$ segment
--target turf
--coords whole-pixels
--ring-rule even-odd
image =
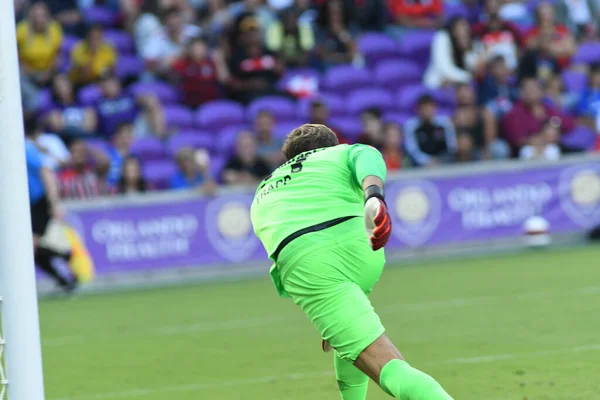
[[[269,280],[259,280],[81,297],[68,300],[45,300],[40,305],[47,400],[142,399],[148,400],[247,399],[338,399],[330,355],[321,353],[319,337],[300,311],[288,300],[279,299]],[[576,249],[464,260],[449,260],[387,269],[371,297],[392,339],[411,363],[435,376],[457,400],[493,400],[600,399],[600,247]],[[387,399],[376,385],[371,385],[369,399]]]

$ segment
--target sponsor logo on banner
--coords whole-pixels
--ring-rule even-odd
[[[415,247],[425,243],[431,236],[440,223],[441,206],[440,195],[438,190],[435,185],[427,181],[419,180],[412,181],[407,181],[388,187],[386,196],[388,200],[390,211],[394,218],[393,233],[403,242],[408,246]]]
[[[574,222],[583,227],[590,227],[594,226],[600,222],[600,164],[584,164],[565,169],[560,175],[559,192],[561,206],[566,215]]]
[[[225,198],[216,199],[209,203],[206,209],[206,232],[210,242],[220,255],[231,261],[238,262],[248,259],[260,244],[253,232],[250,215],[250,206],[253,196],[234,196]]]

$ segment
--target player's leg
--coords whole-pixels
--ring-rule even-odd
[[[334,364],[337,382],[340,393],[343,400],[365,400],[367,395],[369,379],[370,378],[359,369],[349,360],[341,358],[339,353],[335,350],[334,355]]]
[[[385,334],[383,334],[365,349],[355,361],[355,365],[372,379],[380,384],[383,390],[395,398],[406,400],[452,400],[452,398],[435,379],[423,372],[410,366],[403,358],[401,354]]]

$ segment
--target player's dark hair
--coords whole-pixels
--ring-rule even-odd
[[[295,129],[286,137],[282,150],[287,160],[289,160],[302,153],[308,151],[321,148],[332,147],[339,144],[337,137],[333,131],[325,125],[315,124],[305,124]]]

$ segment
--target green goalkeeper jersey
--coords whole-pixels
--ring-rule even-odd
[[[343,217],[362,217],[364,213],[364,204],[362,182],[368,175],[374,175],[385,181],[386,169],[381,153],[373,147],[359,144],[355,145],[340,145],[333,147],[312,150],[301,154],[279,167],[261,183],[256,192],[251,209],[251,218],[255,233],[263,244],[268,254],[272,258],[279,244],[290,235],[302,229]]]

